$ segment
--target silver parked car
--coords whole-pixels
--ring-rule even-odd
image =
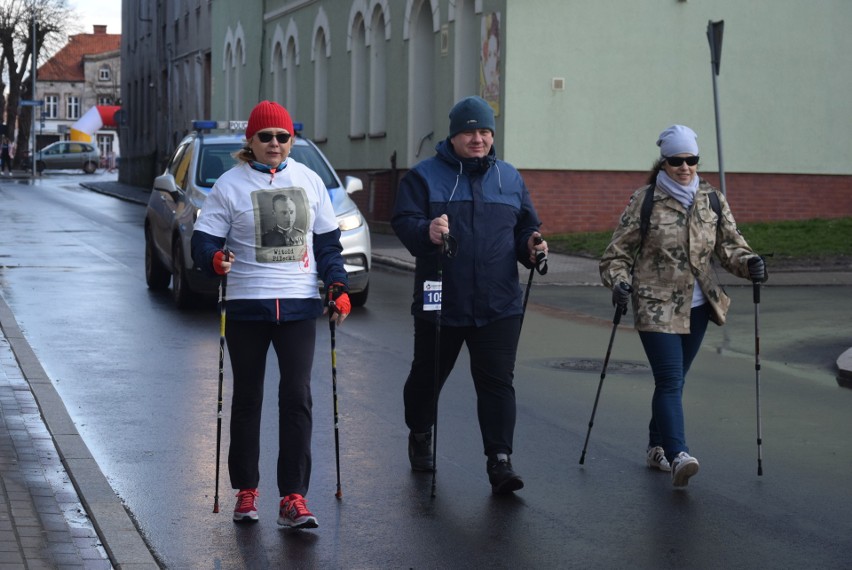
[[[219,280],[211,278],[193,265],[190,241],[196,219],[207,195],[220,175],[236,163],[232,155],[245,141],[243,133],[211,134],[195,131],[180,142],[163,174],[157,177],[148,203],[144,225],[145,239],[145,273],[148,287],[154,290],[166,290],[171,280],[173,298],[178,308],[188,308],[200,296],[215,296]],[[361,306],[366,303],[369,291],[369,275],[371,264],[371,245],[368,225],[349,194],[363,189],[360,178],[347,177],[344,185],[322,152],[310,141],[296,137],[289,156],[314,170],[323,180],[329,192],[341,232],[342,253],[350,284],[350,297],[354,306]]]
[[[40,173],[47,169],[81,169],[88,174],[94,173],[100,162],[100,152],[97,146],[89,143],[72,141],[61,141],[50,144],[36,153],[36,170]]]

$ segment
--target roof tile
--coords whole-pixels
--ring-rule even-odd
[[[83,61],[85,56],[120,50],[121,34],[93,33],[88,34],[84,33],[70,36],[68,43],[46,62],[38,68],[37,77],[39,81],[85,81]]]

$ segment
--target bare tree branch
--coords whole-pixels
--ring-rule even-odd
[[[0,5],[0,68],[3,97],[0,97],[0,121],[5,124],[10,138],[18,126],[17,149],[28,149],[34,107],[20,107],[21,98],[32,98],[33,29],[35,21],[35,62],[44,62],[67,43],[68,32],[75,29],[76,13],[69,6],[67,0],[4,0]],[[20,160],[21,152],[16,154],[16,161]]]

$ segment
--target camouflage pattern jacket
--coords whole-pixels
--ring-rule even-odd
[[[701,179],[692,207],[688,211],[675,199],[658,188],[654,188],[654,206],[651,213],[649,228],[643,245],[640,230],[640,210],[647,186],[637,189],[632,195],[600,263],[600,272],[603,284],[609,288],[620,282],[631,283],[634,291],[632,296],[635,328],[641,331],[686,334],[690,333],[690,314],[694,288],[697,280],[711,308],[711,320],[718,325],[723,325],[731,301],[719,283],[710,259],[715,255],[724,269],[739,277],[748,278],[747,260],[756,255],[739,232],[725,196]],[[722,208],[722,219],[717,228],[717,216],[709,202],[709,192],[717,192]]]

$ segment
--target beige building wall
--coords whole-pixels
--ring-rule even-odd
[[[712,2],[672,0],[596,1],[535,0],[528,2],[505,2],[505,157],[528,169],[646,170],[656,155],[655,137],[672,123],[685,123],[698,132],[703,170],[717,171],[716,129],[710,49],[706,33],[709,21],[725,20],[720,70],[717,80],[720,126],[726,172],[836,174],[852,175],[852,66],[848,61],[852,48],[852,2],[841,0],[802,2],[795,0],[716,0]],[[553,90],[553,79],[563,79],[564,90]]]

